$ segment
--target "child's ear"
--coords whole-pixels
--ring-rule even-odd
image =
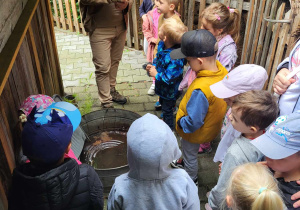
[[[167,38],[165,35],[162,41],[165,42],[166,42]]]
[[[203,63],[203,59],[201,58],[197,58],[198,61],[201,66]]]
[[[68,154],[71,148],[71,141],[65,151],[65,154]]]
[[[173,11],[175,10],[175,5],[171,3],[169,6],[169,9]]]
[[[231,208],[233,204],[233,201],[231,196],[229,195],[227,195],[226,198],[226,202],[228,207]]]
[[[253,133],[257,133],[260,129],[256,126],[251,126],[250,129],[252,132]]]

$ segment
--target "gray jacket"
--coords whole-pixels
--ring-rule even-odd
[[[229,148],[224,160],[222,167],[221,173],[217,184],[211,191],[208,200],[209,204],[213,210],[221,209],[221,205],[225,198],[226,194],[227,184],[229,180],[234,169],[238,166],[246,163],[253,162],[257,162],[261,161],[264,155],[250,143],[251,140],[241,136],[234,140],[232,144]]]
[[[196,210],[200,210],[200,203],[198,195],[198,190],[195,184],[186,172],[182,169],[172,169],[170,166],[171,161],[180,157],[181,153],[178,147],[177,140],[170,128],[161,120],[151,114],[147,114],[134,122],[131,126],[127,134],[127,153],[130,172],[117,177],[109,195],[108,202],[108,210],[122,209],[126,209],[130,210],[137,209],[168,210],[173,209],[179,210],[183,209]]]

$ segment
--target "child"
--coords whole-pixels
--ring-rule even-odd
[[[222,100],[215,97],[210,90],[209,86],[223,79],[227,73],[226,68],[221,65],[219,61],[216,61],[216,52],[218,51],[216,38],[207,30],[201,29],[187,32],[183,35],[181,48],[173,51],[171,54],[172,59],[186,58],[193,71],[197,72],[197,77],[193,82],[188,89],[179,106],[179,109],[176,116],[176,129],[178,133],[182,138],[181,144],[182,148],[184,161],[185,165],[185,169],[197,185],[198,164],[197,156],[199,144],[212,141],[218,134],[222,125],[222,120],[226,111],[226,103]],[[178,163],[176,160],[172,165],[177,167]]]
[[[267,166],[271,168],[274,172],[274,176],[278,181],[279,188],[282,192],[284,201],[288,209],[300,209],[299,206],[295,205],[296,200],[291,200],[291,196],[296,192],[300,191],[300,185],[296,183],[300,178],[300,112],[297,111],[289,115],[284,115],[277,118],[276,122],[271,125],[266,133],[251,142],[256,148],[266,156],[266,162]]]
[[[160,16],[160,14],[157,9],[159,2],[158,0],[155,0],[155,8],[144,15],[142,29],[143,29],[144,39],[146,39],[147,43],[147,49],[145,53],[147,58],[148,63],[152,63],[154,58],[154,50],[159,41],[158,36],[158,20]],[[148,95],[154,95],[155,93],[155,79],[153,76],[153,83],[149,89],[148,91]],[[145,41],[144,44],[145,46]]]
[[[232,103],[235,97],[240,94],[252,90],[261,90],[263,87],[268,77],[266,70],[262,67],[254,64],[244,64],[237,67],[230,72],[226,76],[223,80],[210,86],[212,93],[217,97],[223,99],[227,104],[230,108],[232,105]],[[240,136],[241,133],[233,128],[229,119],[229,116],[231,112],[231,107],[227,112],[225,117],[221,131],[221,140],[218,146],[216,153],[214,157],[214,162],[223,162],[228,148],[229,148],[233,141],[236,137]]]
[[[130,171],[116,178],[115,182],[110,192],[108,200],[108,210],[121,209],[125,210],[142,209],[151,209],[155,210],[166,209],[175,209],[179,210],[183,209],[196,210],[200,210],[200,203],[198,195],[198,189],[185,171],[181,169],[173,169],[169,167],[171,161],[181,156],[176,137],[171,130],[165,123],[155,116],[148,113],[132,123],[127,134],[127,154]]]
[[[36,107],[37,110],[44,110],[48,107],[53,104],[54,100],[49,96],[41,94],[37,94],[39,95],[31,95],[24,100],[20,108],[19,109],[19,118],[21,122],[21,123],[25,123],[27,120],[27,116],[30,114],[34,107]],[[74,153],[72,149],[70,148],[69,152],[64,156],[67,158],[71,158],[75,159],[78,164],[82,164],[81,163],[77,158]]]
[[[220,204],[225,198],[226,183],[231,175],[234,168],[245,163],[252,162],[259,162],[263,157],[262,153],[253,146],[250,142],[254,139],[263,134],[265,130],[277,117],[278,109],[276,98],[266,91],[260,90],[262,91],[249,91],[236,96],[232,105],[232,111],[230,115],[230,118],[233,128],[242,133],[239,137],[237,137],[229,148],[225,157],[219,179],[217,184],[210,192],[208,200],[209,204],[212,209],[220,209]]]
[[[143,0],[143,1],[139,8],[139,12],[141,19],[142,17],[143,24],[144,26],[144,22],[147,21],[148,17],[147,19],[147,14],[151,9],[152,11],[153,5],[153,1],[151,0]],[[149,44],[145,36],[144,37],[144,52],[147,57],[148,44]]]
[[[160,27],[158,35],[161,40],[158,45],[158,51],[156,61],[154,65],[148,65],[147,70],[150,76],[155,77],[155,92],[160,98],[159,100],[162,106],[163,119],[170,127],[173,131],[174,127],[173,107],[175,107],[177,98],[179,97],[180,93],[178,90],[178,86],[182,79],[183,68],[186,63],[185,59],[179,59],[175,60],[170,58],[170,54],[174,49],[178,48],[181,42],[181,38],[183,34],[187,31],[187,29],[182,22],[174,18],[171,18],[164,21],[164,24]]]
[[[280,190],[278,189],[277,182],[267,168],[260,164],[248,163],[237,167],[232,173],[231,177],[229,181],[228,186],[226,193],[226,202],[228,207],[234,210],[240,210],[238,209],[247,210],[281,210],[285,209],[283,201],[281,197]]]
[[[71,146],[71,139],[73,132],[80,123],[81,117],[79,110],[74,106],[66,102],[58,102],[51,105],[55,105],[56,109],[48,108],[42,112],[37,112],[35,107],[31,112],[28,117],[22,133],[22,145],[24,154],[29,158],[30,162],[21,165],[14,169],[12,181],[12,185],[9,196],[9,209],[16,210],[23,209],[27,210],[48,209],[55,209],[59,210],[68,209],[80,209],[84,210],[91,209],[103,209],[103,188],[98,176],[91,166],[84,164],[78,165],[74,159],[68,158],[64,158],[64,154],[68,153]]]
[[[202,25],[201,24],[201,29],[205,29],[211,32],[216,38],[218,42],[218,51],[216,59],[226,68],[229,73],[231,71],[237,59],[237,48],[236,44],[239,40],[240,22],[240,14],[238,10],[234,9],[230,9],[221,3],[213,3],[205,9],[202,13],[200,17]],[[189,67],[181,83],[180,84],[179,89],[182,90],[190,85],[195,78],[196,78],[196,74]],[[209,141],[208,143],[200,144],[199,151],[200,154],[205,152],[210,153],[212,149]]]

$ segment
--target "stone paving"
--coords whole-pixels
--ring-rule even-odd
[[[93,101],[92,111],[101,109],[95,80],[94,67],[92,60],[92,54],[88,36],[83,35],[55,28],[55,33],[59,57],[63,82],[66,94],[76,94],[79,102],[79,107],[84,103],[89,93]],[[128,102],[124,105],[114,104],[116,108],[121,108],[136,112],[141,115],[148,113],[152,113],[160,117],[161,111],[155,111],[154,104],[158,98],[157,96],[151,96],[147,95],[147,92],[152,83],[152,79],[147,76],[146,72],[142,68],[142,64],[146,63],[147,61],[142,51],[138,51],[130,48],[125,47],[122,59],[119,66],[116,89],[122,94],[128,98]],[[215,185],[218,178],[218,165],[212,161],[217,146],[217,142],[213,144],[213,153],[199,155],[199,170],[198,174],[199,180],[199,196],[201,200],[201,206],[204,210],[204,205],[207,200],[205,193]]]

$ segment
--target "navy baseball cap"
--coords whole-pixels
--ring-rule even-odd
[[[201,29],[197,30],[189,31],[183,34],[181,42],[181,48],[176,49],[171,52],[170,55],[172,59],[180,59],[188,57],[209,57],[214,55],[218,52],[218,47],[216,38],[212,35],[212,33],[204,29]]]
[[[24,128],[22,132],[22,142],[23,152],[29,159],[33,159],[41,163],[50,164],[56,163],[63,155],[69,144],[71,140],[73,132],[78,126],[81,120],[81,115],[78,109],[73,105],[69,103],[65,102],[57,102],[48,107],[44,110],[37,111],[35,107],[28,116]]]
[[[270,126],[266,133],[251,141],[251,143],[267,157],[273,159],[282,159],[290,156],[300,151],[300,110],[289,115],[285,115],[278,117],[274,123]]]

